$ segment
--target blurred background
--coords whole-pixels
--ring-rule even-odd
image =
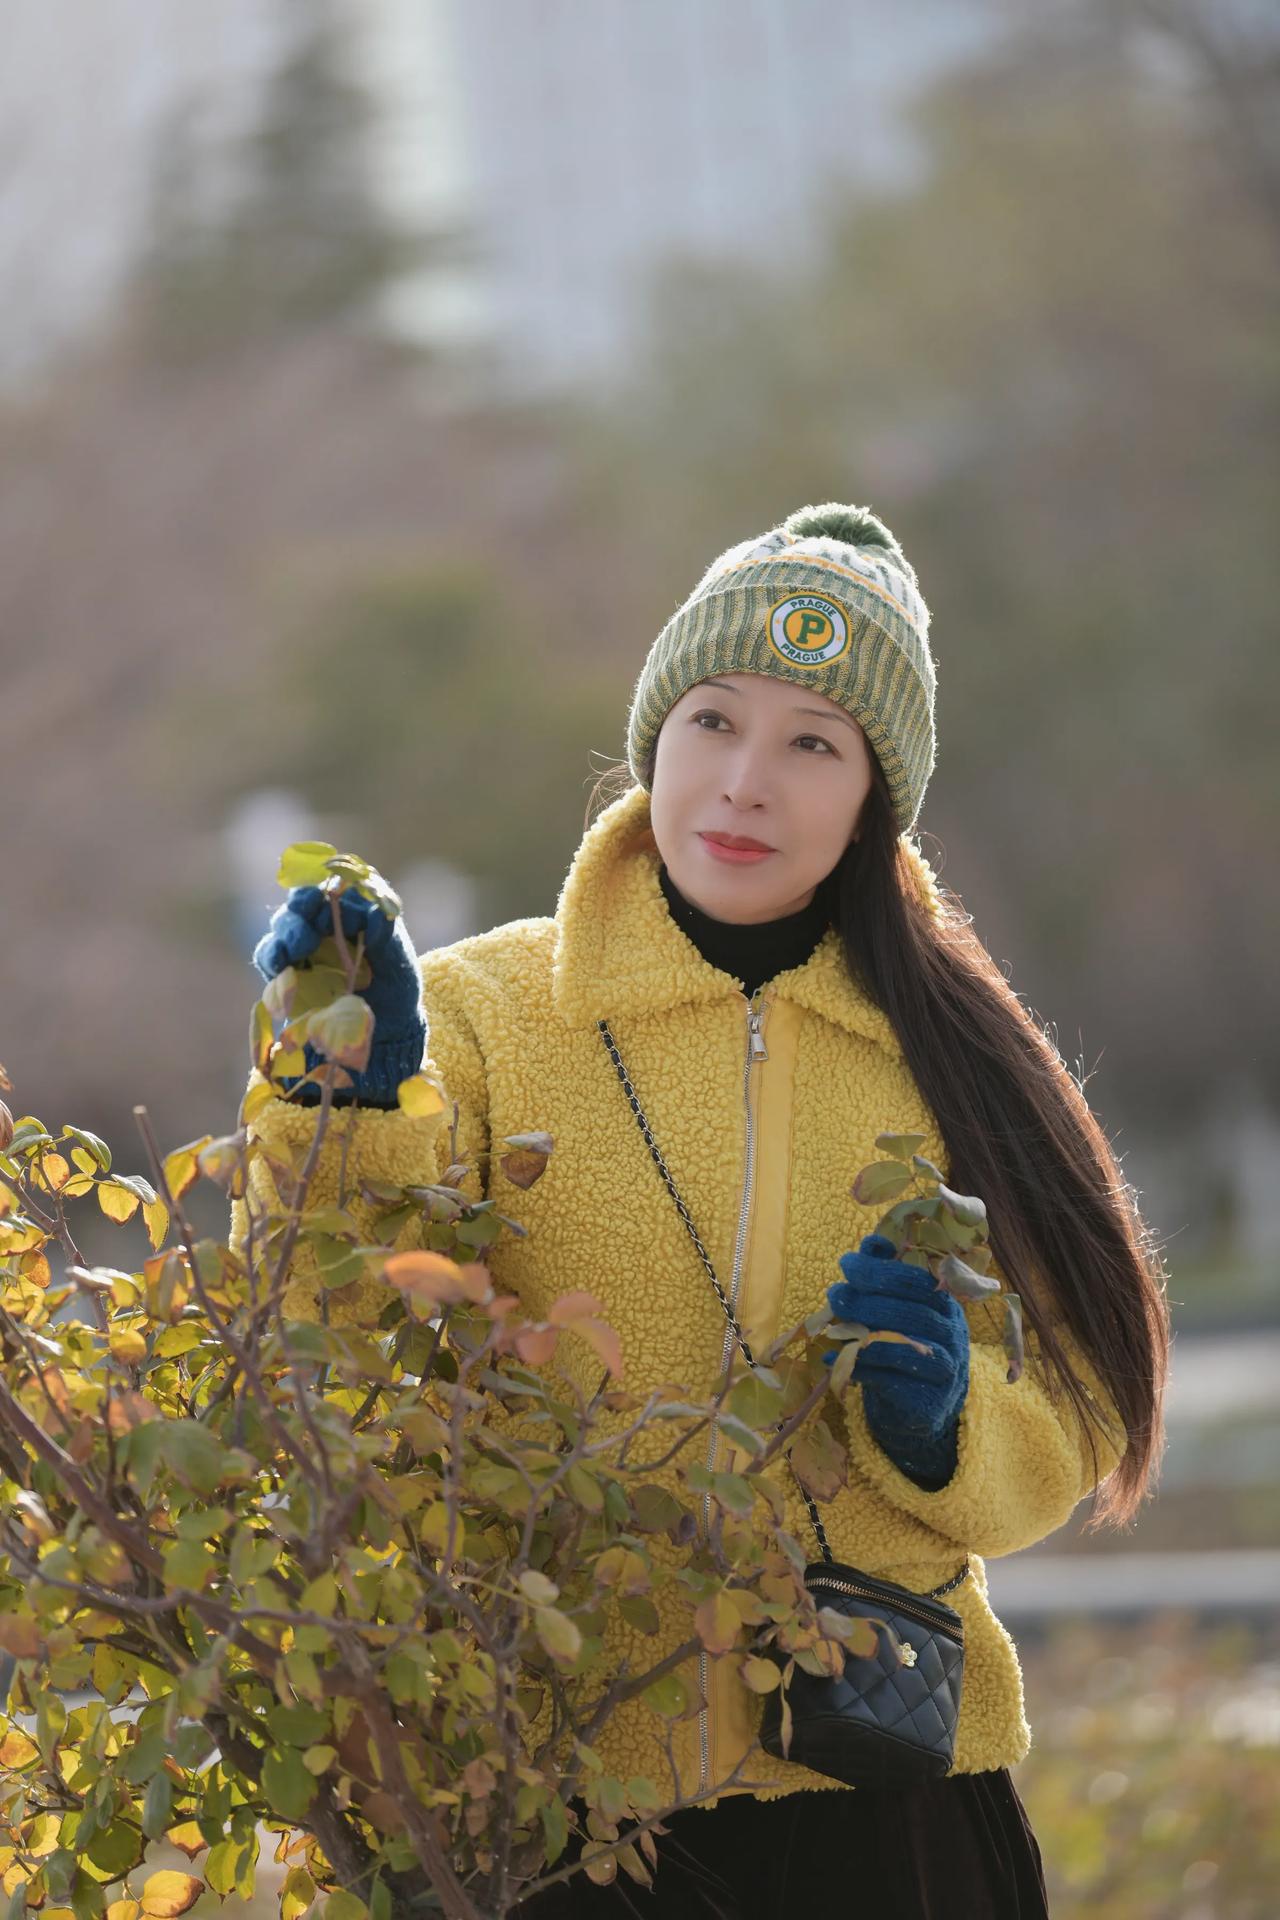
[[[933,613],[940,756],[921,821],[924,848],[1079,1076],[1165,1249],[1177,1336],[1163,1487],[1132,1534],[1085,1537],[1081,1522],[991,1570],[992,1593],[1023,1649],[1036,1747],[1020,1774],[1063,1916],[1245,1920],[1276,1912],[1280,1738],[1280,1022],[1275,1018],[1280,358],[1280,11],[1263,0],[923,0],[895,13],[838,0],[225,0],[214,10],[140,0],[6,9],[0,123],[0,784],[7,845],[0,908],[0,1048],[15,1110],[106,1136],[122,1171],[146,1171],[131,1107],[146,1104],[164,1146],[232,1128],[247,1073],[252,946],[277,900],[280,849],[316,837],[369,857],[400,891],[419,951],[519,915],[552,912],[597,772],[623,756],[626,701],[650,641],[715,553],[809,501],[869,503],[903,540]],[[83,1218],[85,1256],[127,1266],[131,1231]]]

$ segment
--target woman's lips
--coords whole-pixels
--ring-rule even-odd
[[[707,850],[715,859],[736,864],[751,864],[758,863],[769,855],[773,849],[757,845],[744,847],[726,845],[723,841],[703,832],[699,836]]]

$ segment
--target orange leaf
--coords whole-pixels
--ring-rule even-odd
[[[575,1323],[573,1329],[592,1344],[610,1373],[616,1376],[621,1376],[623,1369],[621,1342],[615,1330],[606,1321],[595,1319],[584,1319]]]
[[[12,1614],[0,1614],[0,1648],[18,1658],[32,1658],[44,1653],[46,1643],[37,1623],[33,1618]]]
[[[453,1304],[465,1299],[482,1305],[492,1293],[492,1278],[482,1263],[472,1262],[461,1266],[443,1254],[427,1250],[414,1250],[388,1256],[383,1267],[383,1277],[398,1289],[438,1304]]]
[[[539,1366],[551,1360],[555,1353],[559,1335],[556,1328],[536,1325],[520,1329],[514,1336],[514,1347],[521,1360],[532,1366]]]
[[[561,1296],[552,1303],[547,1315],[550,1324],[560,1326],[567,1325],[588,1316],[600,1316],[603,1311],[603,1303],[595,1296],[584,1291],[574,1291]]]

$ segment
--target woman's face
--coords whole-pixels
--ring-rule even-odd
[[[825,696],[768,674],[734,672],[701,682],[686,692],[667,714],[658,737],[651,795],[651,823],[661,856],[679,892],[712,917],[735,923],[758,923],[803,909],[852,839],[873,780],[873,753],[860,726],[844,709]],[[769,851],[734,859],[716,839],[757,842]]]

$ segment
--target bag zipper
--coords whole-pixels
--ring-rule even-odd
[[[963,1644],[963,1624],[956,1628],[941,1614],[912,1600],[900,1599],[870,1585],[861,1585],[824,1574],[814,1574],[805,1581],[809,1589],[825,1587],[879,1603],[886,1609],[903,1613]]]
[[[761,1032],[768,1000],[756,1005],[764,989],[760,988],[747,1006],[747,1048],[743,1076],[743,1091],[746,1119],[745,1170],[729,1295],[730,1305],[736,1310],[755,1171],[754,1128],[750,1097],[750,1069],[755,1062],[767,1060],[769,1055]],[[700,1763],[700,1792],[706,1792],[709,1782],[709,1656],[704,1648],[698,1654],[700,1690],[707,1704],[699,1712]],[[705,1464],[712,1471],[718,1436],[718,1422],[712,1418]],[[722,1376],[728,1363],[734,1337],[732,1326],[726,1322],[720,1370]],[[704,1534],[709,1539],[711,1520],[711,1498],[709,1490],[703,1497]]]

